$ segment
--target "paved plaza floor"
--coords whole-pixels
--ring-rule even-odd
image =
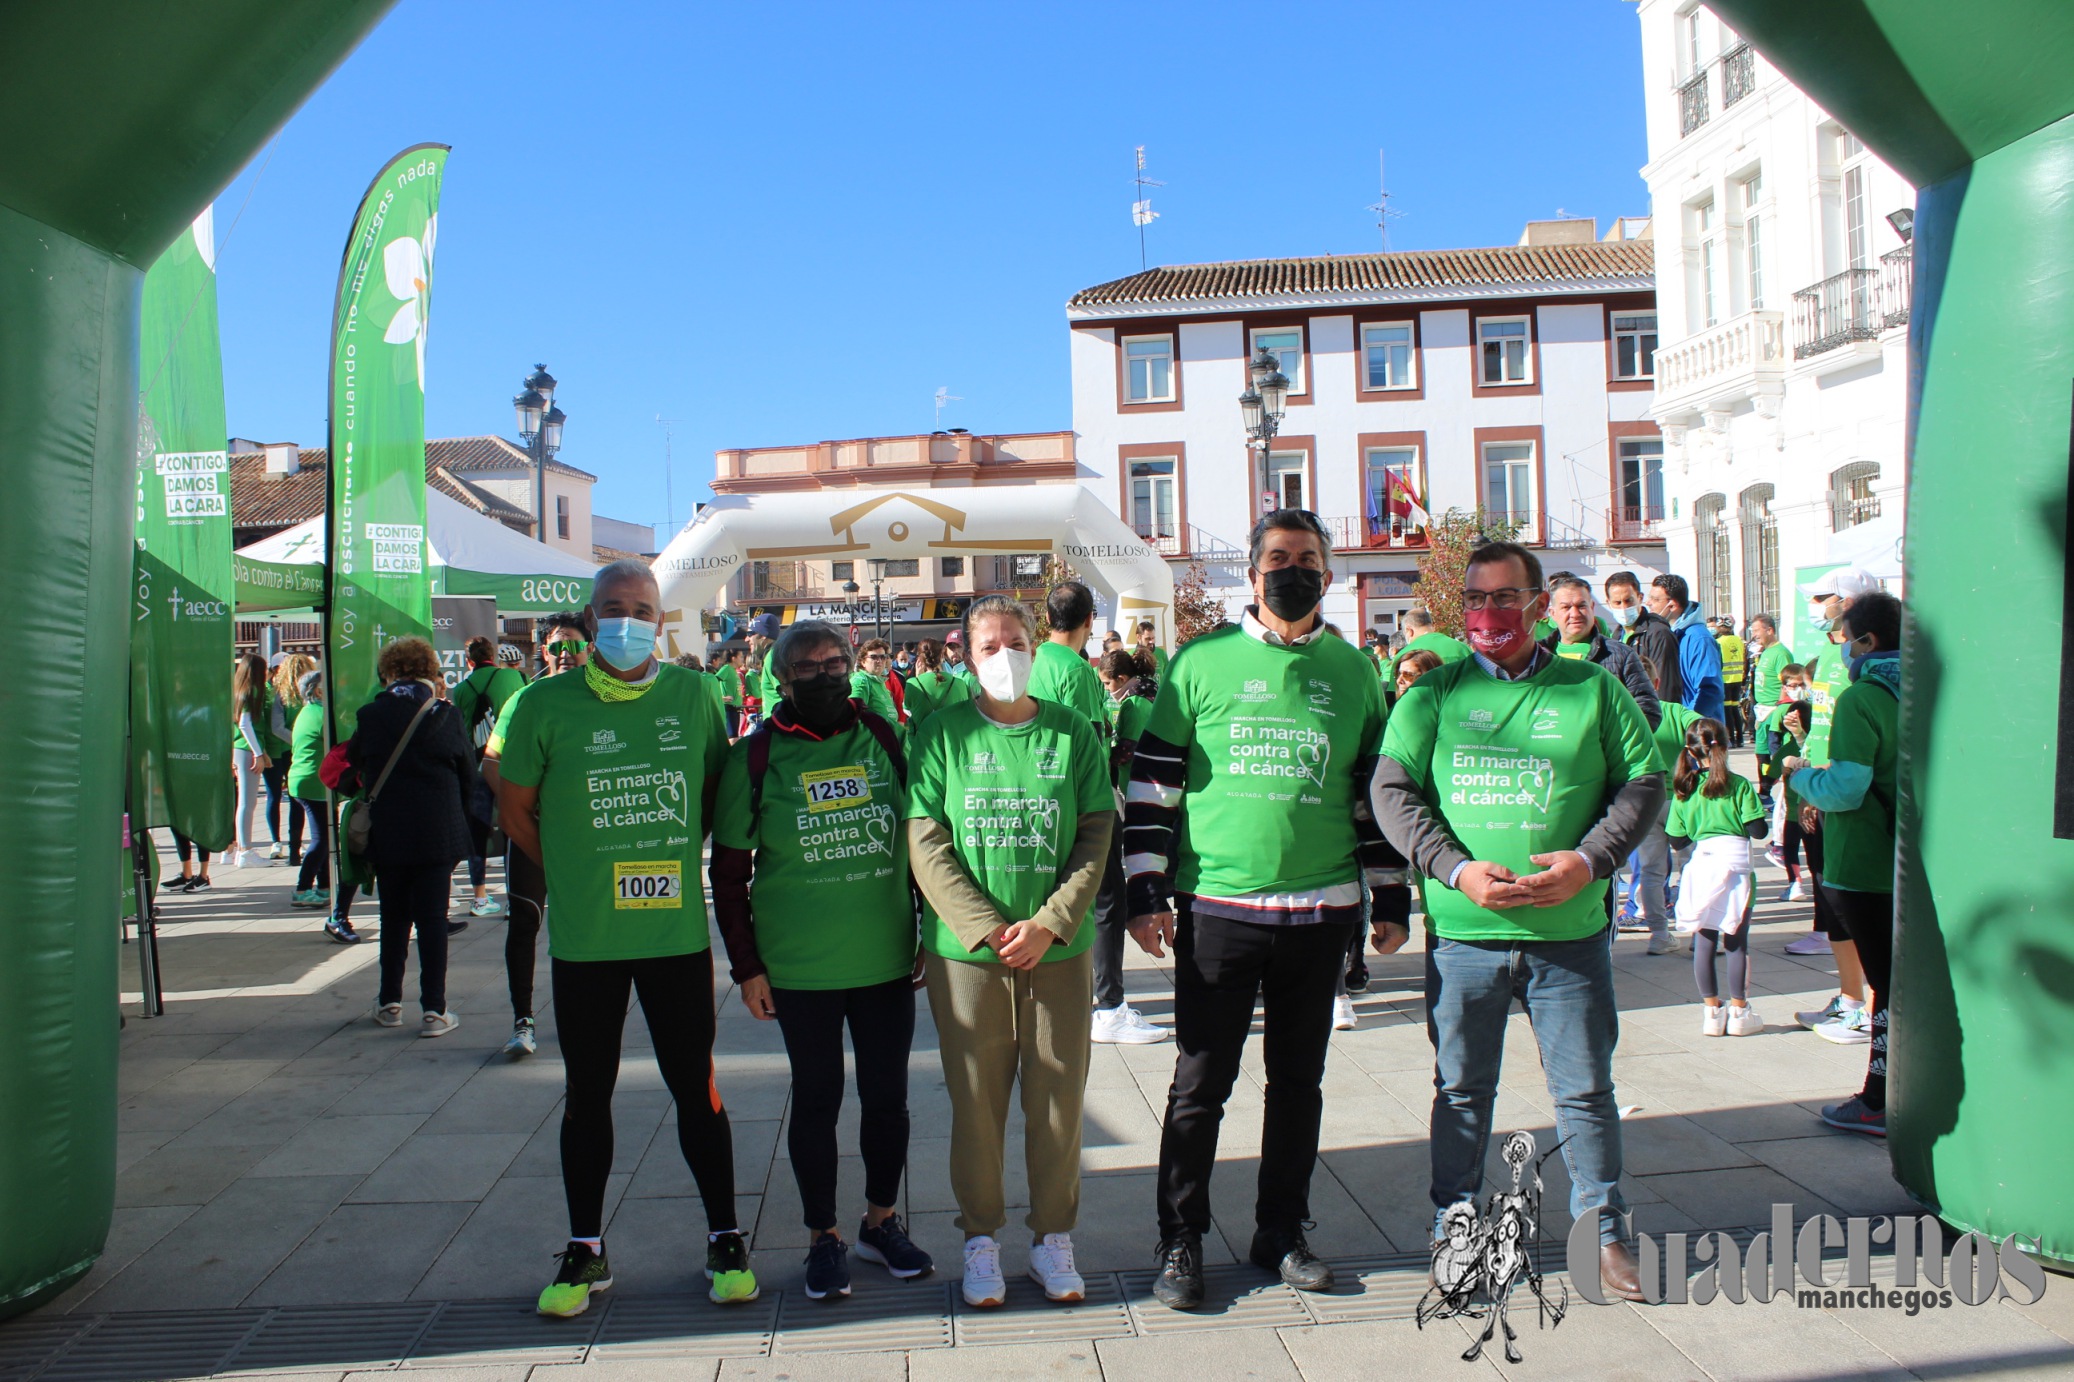
[[[702,1216],[638,1011],[629,1022],[606,1231],[618,1285],[585,1318],[545,1322],[530,1314],[565,1229],[557,1145],[561,1068],[549,1011],[538,1056],[513,1062],[498,1053],[509,1031],[501,920],[477,921],[453,945],[450,993],[464,1025],[442,1041],[372,1025],[375,945],[342,948],[322,938],[317,915],[288,909],[291,872],[217,867],[214,892],[162,901],[166,1016],[140,1019],[134,945],[125,946],[117,1208],[105,1254],[89,1276],[50,1306],[0,1326],[0,1382],[68,1382],[282,1373],[311,1379],[392,1370],[502,1382],[671,1378],[1364,1378],[1378,1374],[1619,1378],[2074,1377],[2074,1281],[2055,1276],[2036,1306],[1997,1303],[1922,1313],[1802,1309],[1793,1303],[1594,1307],[1577,1301],[1553,1331],[1518,1309],[1524,1364],[1459,1359],[1476,1321],[1413,1322],[1425,1281],[1427,1112],[1432,1092],[1418,953],[1373,958],[1359,1029],[1333,1037],[1311,1243],[1341,1268],[1336,1292],[1306,1298],[1243,1263],[1262,1107],[1258,1042],[1224,1124],[1208,1309],[1180,1317],[1150,1301],[1154,1166],[1173,1047],[1096,1047],[1087,1100],[1083,1210],[1075,1241],[1091,1294],[1080,1307],[1049,1307],[1025,1277],[1021,1230],[1004,1235],[1008,1307],[973,1313],[956,1300],[958,1241],[946,1170],[948,1112],[931,1023],[921,1021],[910,1070],[914,1131],[904,1209],[916,1239],[949,1269],[905,1285],[858,1261],[853,1298],[813,1304],[799,1292],[806,1235],[784,1147],[789,1082],[776,1026],[751,1020],[722,977],[717,1080],[733,1116],[741,1213],[765,1290],[759,1303],[725,1312],[704,1301]],[[1781,953],[1806,927],[1807,907],[1775,903],[1783,879],[1765,869],[1753,947],[1753,1001],[1769,1027],[1752,1039],[1702,1038],[1688,958],[1647,957],[1639,937],[1616,943],[1626,1194],[1642,1233],[1759,1227],[1777,1201],[1806,1216],[1907,1212],[1881,1142],[1825,1129],[1814,1110],[1856,1089],[1867,1050],[1833,1045],[1793,1026],[1792,1010],[1820,1005],[1833,983],[1830,961]],[[1525,1016],[1514,1012],[1495,1124],[1552,1143],[1552,1114]],[[1138,954],[1130,971],[1132,1001],[1157,1022],[1171,1017],[1170,972]],[[1568,1227],[1567,1186],[1559,1157],[1550,1161],[1545,1232],[1558,1243]],[[842,1204],[860,1206],[860,1163],[844,1157]],[[1020,1168],[1010,1165],[1010,1202],[1026,1205]],[[854,1100],[844,1116],[843,1146],[854,1149]]]

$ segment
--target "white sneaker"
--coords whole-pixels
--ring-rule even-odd
[[[1837,1019],[1819,1024],[1813,1029],[1817,1035],[1833,1043],[1846,1045],[1870,1043],[1871,1037],[1869,1015],[1862,1006],[1848,1009]]]
[[[1808,894],[1805,889],[1803,882],[1799,880],[1794,880],[1788,889],[1785,900],[1789,902],[1799,902],[1808,900]]]
[[[1667,934],[1662,937],[1651,937],[1646,950],[1647,955],[1677,955],[1685,953],[1687,949],[1686,942],[1676,935]]]
[[[1006,1288],[1000,1265],[998,1242],[990,1236],[981,1235],[967,1239],[964,1246],[963,1299],[967,1305],[976,1308],[993,1308],[1005,1304]]]
[[[1047,1299],[1054,1302],[1077,1303],[1085,1298],[1085,1282],[1075,1269],[1070,1235],[1062,1233],[1046,1234],[1041,1243],[1032,1246],[1027,1274],[1043,1288]]]
[[[393,1028],[402,1026],[401,1003],[382,1004],[377,1002],[373,1010],[372,1018],[377,1025]]]
[[[266,853],[269,860],[282,860],[288,858],[286,845],[280,842],[274,842]]]
[[[1819,932],[1812,932],[1807,935],[1790,942],[1784,948],[1784,953],[1799,956],[1815,956],[1832,954],[1832,945],[1828,938]]]
[[[1333,1030],[1353,1030],[1358,1028],[1359,1020],[1352,998],[1346,995],[1335,996],[1333,1007]]]
[[[503,908],[494,898],[486,896],[479,899],[474,899],[469,909],[470,916],[481,918],[497,917],[503,915]]]
[[[457,1013],[449,1012],[426,1012],[421,1019],[421,1029],[418,1035],[423,1038],[436,1038],[445,1036],[459,1027],[461,1021]]]
[[[1093,1014],[1091,1038],[1095,1043],[1118,1044],[1153,1044],[1167,1040],[1172,1035],[1171,1030],[1151,1023],[1127,1003],[1112,1008],[1095,1010]]]
[[[512,1057],[529,1056],[537,1051],[537,1035],[535,1021],[531,1017],[517,1020],[514,1027],[514,1031],[503,1049],[505,1054]]]
[[[1702,1035],[1706,1037],[1720,1037],[1726,1034],[1728,1019],[1728,1011],[1725,1005],[1703,1005]]]
[[[1765,1027],[1763,1020],[1748,1004],[1741,1006],[1729,1006],[1726,1028],[1726,1035],[1734,1037],[1752,1036],[1762,1033]]]

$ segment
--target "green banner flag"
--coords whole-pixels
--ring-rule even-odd
[[[329,592],[326,622],[327,701],[339,741],[351,735],[358,708],[379,690],[375,669],[381,647],[400,636],[431,637],[431,613],[424,468],[424,360],[440,187],[449,147],[426,143],[402,151],[376,176],[359,207],[342,262],[335,303],[330,395]]]
[[[144,279],[141,304],[141,388],[135,507],[135,562],[131,606],[131,741],[133,822],[140,827],[168,825],[207,850],[222,850],[232,839],[231,714],[229,667],[233,649],[232,522],[211,211],[206,210],[155,262]]]

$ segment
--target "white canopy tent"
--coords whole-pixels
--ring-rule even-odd
[[[1166,561],[1090,491],[1076,484],[959,487],[954,489],[829,489],[807,492],[721,495],[671,541],[655,563],[665,612],[665,634],[670,654],[702,651],[699,613],[745,562],[855,559],[860,556],[928,559],[961,554],[1048,554],[1063,560],[1108,604],[1117,623],[1152,621],[1163,645],[1173,646],[1173,578]]]
[[[436,490],[426,491],[428,566],[434,594],[491,596],[505,614],[543,613],[579,607],[588,601],[594,564],[533,540],[471,510]],[[239,599],[240,612],[273,607],[307,606],[322,589],[322,568],[328,550],[325,517],[320,515],[237,550],[241,560]],[[268,588],[280,593],[267,599]]]

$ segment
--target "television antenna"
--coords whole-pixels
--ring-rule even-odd
[[[941,431],[941,415],[944,409],[948,404],[964,400],[959,396],[949,395],[947,386],[939,386],[935,391],[934,398],[935,418],[934,429]]]
[[[666,513],[665,530],[662,541],[665,547],[675,535],[674,521],[672,435],[672,428],[683,420],[666,418],[658,413],[654,422],[664,430],[665,444],[665,467]]]
[[[1379,150],[1379,202],[1365,208],[1376,214],[1376,224],[1380,234],[1382,251],[1386,254],[1389,250],[1388,237],[1388,222],[1402,217],[1406,214],[1391,207],[1392,194],[1387,191],[1384,151]]]
[[[1136,193],[1133,203],[1132,218],[1139,235],[1141,254],[1141,272],[1147,267],[1146,227],[1161,214],[1152,209],[1145,189],[1165,186],[1162,181],[1150,179],[1146,173],[1145,145],[1135,147],[1135,172],[1133,182]]]

